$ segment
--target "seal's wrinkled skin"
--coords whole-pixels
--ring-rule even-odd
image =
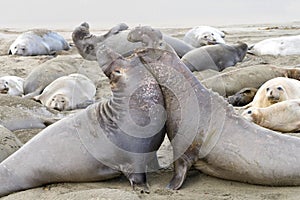
[[[266,129],[249,122],[235,113],[232,106],[227,103],[224,99],[217,94],[206,89],[193,75],[180,60],[177,56],[169,52],[158,49],[149,48],[142,50],[137,53],[147,68],[156,78],[161,86],[164,96],[168,115],[167,124],[167,130],[168,136],[174,149],[175,165],[174,167],[175,173],[168,187],[172,189],[179,189],[182,185],[187,175],[188,169],[193,165],[204,173],[221,178],[256,184],[280,186],[278,185],[300,185],[300,139],[291,136],[287,136]],[[193,141],[188,144],[191,139]]]
[[[164,104],[162,94],[158,84],[148,71],[143,67],[138,57],[133,57],[126,59],[104,47],[98,50],[97,56],[99,65],[110,80],[112,92],[112,98],[107,101],[93,104],[86,109],[63,119],[48,127],[42,131],[0,164],[0,197],[13,192],[35,187],[54,182],[76,182],[105,180],[123,174],[128,178],[134,188],[147,192],[146,172],[149,165],[154,170],[158,169],[152,163],[156,161],[156,153],[163,140],[165,132],[164,127],[165,121]]]

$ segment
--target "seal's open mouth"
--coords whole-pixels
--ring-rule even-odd
[[[269,96],[267,97],[270,102],[273,103],[278,103],[280,100],[280,98],[272,96]]]
[[[0,90],[0,93],[3,94],[7,94],[9,90],[9,88],[5,88],[5,89]]]

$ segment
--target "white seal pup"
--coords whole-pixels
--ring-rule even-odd
[[[71,75],[61,77],[57,79],[47,86],[44,90],[40,95],[34,97],[35,100],[41,101],[41,103],[47,107],[62,111],[63,110],[70,110],[78,108],[82,105],[86,105],[84,104],[93,102],[93,99],[96,93],[96,88],[93,82],[87,77],[81,74],[69,74]]]
[[[246,107],[251,107],[251,106],[260,108],[267,107],[273,104],[283,101],[291,99],[296,99],[300,98],[300,81],[299,81],[295,79],[283,77],[276,77],[264,83],[258,90],[253,100],[250,104],[246,105]]]
[[[284,36],[275,38],[271,38],[263,40],[255,44],[251,47],[249,49],[249,53],[251,53],[257,55],[267,55],[280,56],[295,55],[299,55],[300,53],[300,47],[299,49],[300,43],[300,35],[295,35],[297,36]]]
[[[253,122],[261,126],[275,131],[284,132],[296,132],[300,130],[300,99],[291,99],[293,100],[288,100],[280,102],[264,108],[251,107],[243,112],[242,115],[244,117],[248,120]]]
[[[23,87],[24,83],[24,79],[16,76],[2,76],[4,77],[0,77],[0,93],[5,94],[11,95],[14,96],[22,96],[24,93]]]
[[[213,44],[222,43],[224,44],[225,42],[223,38],[225,37],[225,33],[213,27],[207,26],[197,26],[188,31],[183,38],[184,39],[182,40],[196,48],[203,46]]]
[[[31,31],[25,32],[17,37],[17,38],[11,45],[9,49],[9,54],[16,55],[26,56],[43,55],[48,55],[55,54],[56,51],[65,50],[69,50],[70,48],[69,44],[66,41],[62,36],[55,32],[49,30],[43,29],[36,29]]]

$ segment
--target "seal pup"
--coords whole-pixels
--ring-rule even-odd
[[[151,75],[144,67],[138,57],[124,58],[104,47],[98,49],[97,55],[99,65],[110,80],[111,88],[113,94],[110,100],[96,103],[77,113],[61,120],[46,128],[24,145],[16,152],[0,163],[0,197],[10,193],[55,182],[77,182],[106,180],[118,176],[122,173],[127,177],[134,188],[147,192],[148,188],[146,177],[147,168],[156,158],[156,152],[164,139],[165,133],[164,126],[165,122],[164,103],[159,85]],[[23,167],[18,167],[21,162]]]
[[[248,52],[253,54],[256,55],[267,55],[280,56],[295,55],[299,55],[300,53],[300,48],[299,50],[300,42],[300,35],[296,35],[294,36],[285,36],[274,38],[269,38],[261,41],[257,43],[250,47]]]
[[[260,108],[267,107],[273,104],[290,99],[296,99],[300,98],[300,81],[299,81],[295,79],[283,77],[276,77],[264,83],[258,90],[253,100],[250,104],[246,105],[246,107],[250,107],[251,106]]]
[[[280,186],[281,185],[300,185],[300,139],[292,136],[288,136],[263,128],[248,121],[239,115],[235,114],[233,107],[229,104],[218,94],[206,89],[193,75],[180,60],[177,56],[169,52],[154,47],[141,50],[137,52],[143,62],[145,67],[154,75],[161,86],[166,105],[166,109],[168,116],[166,124],[167,133],[173,147],[175,173],[168,187],[171,189],[179,189],[187,176],[187,170],[192,166],[206,174],[225,179],[255,184]]]
[[[217,71],[221,71],[227,67],[234,66],[237,62],[241,62],[244,58],[247,52],[248,47],[246,43],[237,43],[239,44],[231,45],[221,44],[211,45],[195,49],[190,51],[184,55],[181,59],[186,66],[192,71],[200,71],[208,69],[212,69]]]
[[[264,108],[252,107],[246,110],[241,115],[248,120],[253,122],[263,127],[276,131],[283,132],[283,133],[298,132],[300,129],[300,99],[291,99],[293,100],[288,100],[277,103]]]
[[[47,55],[52,55],[56,53],[56,51],[65,50],[69,50],[70,48],[69,44],[66,41],[61,35],[56,32],[50,30],[44,29],[36,29],[24,33],[18,36],[16,40],[12,43],[9,49],[9,54],[16,55],[24,56]]]
[[[5,94],[11,95],[14,96],[22,96],[24,93],[23,87],[24,83],[24,79],[16,76],[2,76],[4,77],[0,77],[0,93]]]
[[[236,106],[244,106],[248,104],[253,101],[253,99],[257,91],[257,89],[255,88],[244,88],[238,92],[237,93],[233,95],[228,97],[227,100],[231,105]]]
[[[216,44],[220,43],[225,44],[225,42],[223,38],[225,38],[225,33],[213,27],[207,26],[198,26],[191,29],[184,35],[183,40],[184,41],[189,44],[196,48],[208,45]]]
[[[23,144],[22,143],[11,131],[4,127],[5,126],[0,125],[0,163],[10,155],[20,148]]]
[[[76,109],[81,107],[78,107],[86,102],[93,102],[96,91],[96,87],[92,81],[86,76],[81,74],[76,73],[61,77],[55,80],[50,84],[46,87],[40,95],[34,97],[34,99],[40,102],[47,107],[61,111],[66,110],[71,110]]]

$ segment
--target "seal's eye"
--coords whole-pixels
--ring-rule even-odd
[[[281,87],[277,87],[277,89],[282,91],[284,89]]]
[[[205,39],[207,39],[207,36],[204,36]]]
[[[266,88],[267,93],[270,89],[271,88]]]
[[[214,33],[210,34],[213,36],[214,36]]]
[[[118,75],[122,74],[121,73],[121,72],[122,71],[118,70],[113,71]]]
[[[252,111],[250,110],[246,112],[248,113],[246,114],[252,114]]]

